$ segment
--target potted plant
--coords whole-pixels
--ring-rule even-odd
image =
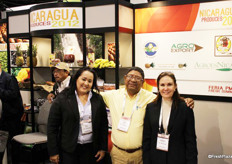
[[[37,64],[37,45],[34,45],[33,43],[32,48],[32,54],[33,66],[35,67]],[[27,66],[30,67],[30,54],[29,56],[30,52],[30,49],[28,45],[27,56]]]

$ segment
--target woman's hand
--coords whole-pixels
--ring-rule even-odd
[[[185,98],[186,105],[192,109],[194,108],[194,100],[191,98]]]
[[[58,155],[50,156],[50,161],[53,163],[58,164],[59,162],[59,155],[57,154]]]
[[[95,161],[98,162],[103,159],[105,155],[105,151],[101,150],[100,151],[99,150],[95,156],[97,158],[99,158]]]

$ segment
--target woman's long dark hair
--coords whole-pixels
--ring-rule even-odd
[[[93,84],[91,90],[91,91],[96,90],[98,93],[99,91],[97,84],[97,75],[96,73],[92,68],[88,67],[83,67],[79,69],[75,74],[76,75],[73,75],[69,90],[69,93],[71,93],[75,92],[76,88],[77,90],[76,82],[79,77],[80,77],[83,72],[88,71],[92,73],[94,77],[93,78]]]
[[[158,91],[157,96],[154,101],[154,103],[159,103],[157,102],[161,101],[162,97],[159,91],[159,89],[160,79],[166,76],[170,77],[174,82],[174,85],[178,86],[177,85],[175,75],[171,72],[163,72],[158,76],[157,81],[157,85]],[[176,89],[172,97],[173,102],[175,106],[176,107],[177,107],[180,101],[185,100],[181,97],[180,96],[180,95],[177,88]]]

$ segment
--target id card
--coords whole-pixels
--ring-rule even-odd
[[[119,121],[118,128],[117,129],[124,132],[127,132],[129,128],[130,124],[131,121],[129,117],[122,117]]]
[[[82,120],[81,122],[81,126],[82,134],[84,135],[92,133],[92,124],[91,119],[87,119],[89,120]]]
[[[158,132],[157,139],[157,144],[156,149],[168,152],[169,140],[170,135],[168,134],[169,135],[163,134],[159,134]]]

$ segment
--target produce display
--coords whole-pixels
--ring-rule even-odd
[[[107,68],[112,67],[110,68],[115,68],[115,64],[114,61],[110,61],[107,59],[96,59],[93,65],[94,68],[101,68],[99,69],[103,68]]]
[[[115,49],[116,51],[115,47],[115,43],[108,43],[108,59],[111,61],[115,61],[116,55]]]
[[[32,47],[32,56],[33,66],[35,67],[37,64],[37,45],[33,44]],[[28,67],[30,67],[30,58],[29,53],[30,55],[30,49],[28,45],[27,54],[27,58],[26,62]]]
[[[30,79],[30,69],[28,68],[24,68],[20,69],[20,70],[17,75],[16,78],[18,81],[19,82],[25,82],[25,80],[28,81],[27,79]]]
[[[18,72],[22,69],[20,68],[11,68],[11,74],[16,77],[18,74]]]
[[[8,72],[7,69],[7,52],[3,51],[4,52],[0,52],[0,57],[1,65],[2,69],[6,72]]]
[[[6,43],[7,41],[7,24],[5,23],[1,24],[0,25],[0,43]]]
[[[23,66],[24,62],[23,54],[21,50],[21,48],[22,47],[18,46],[16,48],[16,59],[15,64],[19,67]]]
[[[10,46],[11,66],[17,66],[19,67],[26,66],[28,53],[27,53],[29,45],[29,40],[27,39],[10,38],[9,38],[10,44]],[[17,63],[16,61],[17,59]]]

